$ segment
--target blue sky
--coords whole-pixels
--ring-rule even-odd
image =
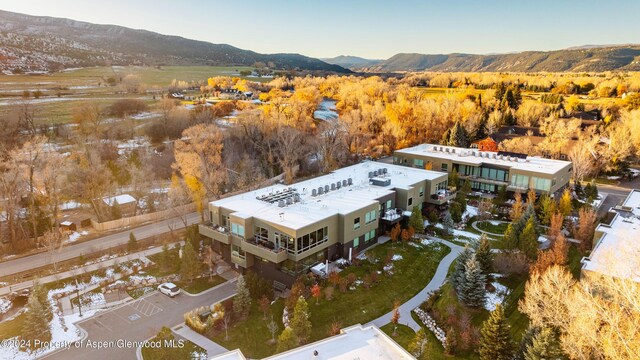
[[[69,18],[96,23],[120,25],[217,43],[225,43],[263,53],[293,52],[315,57],[331,57],[343,54],[374,58],[387,58],[399,52],[436,53],[499,53],[529,50],[551,50],[587,44],[611,44],[640,43],[640,1],[634,0],[579,1],[567,0],[506,0],[380,1],[351,0],[338,1],[284,0],[261,1],[249,0],[154,0],[22,0],[0,0],[0,9],[30,14]]]

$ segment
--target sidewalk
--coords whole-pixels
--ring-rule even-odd
[[[228,352],[228,350],[216,343],[194,331],[187,326],[183,323],[172,328],[172,331],[177,335],[199,346],[207,351],[207,357],[211,357],[217,355]]]
[[[428,293],[441,287],[447,279],[448,271],[451,264],[459,255],[463,251],[464,247],[460,246],[439,238],[429,237],[450,248],[451,252],[444,257],[439,264],[437,269],[431,281],[417,294],[406,302],[401,305],[399,309],[400,317],[399,323],[404,324],[410,327],[416,332],[422,327],[414,321],[411,315],[412,310],[416,308],[427,299]],[[381,327],[391,322],[392,311],[374,320],[364,326],[375,325]]]
[[[106,268],[117,263],[122,263],[162,252],[162,247],[158,246],[138,252],[92,264],[56,274],[43,277],[38,280],[40,284],[44,284],[75,276],[84,273]],[[33,281],[27,281],[15,284],[14,284],[0,288],[0,296],[8,295],[13,291],[29,288],[33,286]]]

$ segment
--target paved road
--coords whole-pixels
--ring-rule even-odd
[[[188,296],[184,294],[171,298],[156,292],[120,307],[111,310],[77,323],[76,325],[86,332],[88,336],[83,340],[84,345],[88,340],[94,342],[125,340],[130,341],[143,341],[153,337],[158,333],[162,326],[172,327],[184,322],[183,314],[192,309],[221,301],[234,295],[236,291],[235,281],[228,281],[197,296]],[[114,347],[107,349],[88,348],[84,346],[78,349],[73,347],[68,350],[62,350],[42,358],[49,360],[61,360],[78,359],[82,360],[95,359],[136,359],[136,348],[124,348]]]
[[[127,243],[129,239],[129,233],[133,232],[137,239],[142,239],[169,232],[171,226],[174,230],[183,228],[185,224],[178,218],[173,218],[151,224],[129,229],[81,243],[65,247],[55,256],[58,261],[63,261],[89,254]],[[5,275],[10,275],[51,264],[51,257],[47,252],[37,254],[3,262],[0,263],[0,274]],[[187,221],[189,225],[200,222],[200,215],[195,212],[187,215]]]
[[[415,331],[420,330],[420,325],[415,322],[411,315],[411,311],[416,308],[427,299],[427,296],[430,292],[439,288],[443,285],[447,278],[448,271],[451,264],[459,255],[463,251],[463,247],[442,239],[433,237],[429,237],[451,248],[451,252],[444,257],[439,264],[437,269],[433,277],[427,285],[417,294],[399,307],[400,317],[399,323],[404,324],[410,327]],[[374,320],[366,325],[372,324],[381,327],[391,322],[392,311]]]

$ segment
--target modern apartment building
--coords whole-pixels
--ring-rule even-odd
[[[441,204],[454,197],[447,190],[448,175],[442,173],[374,162],[364,162],[337,170],[328,174],[290,185],[275,185],[211,202],[208,207],[211,224],[200,225],[200,233],[213,239],[214,248],[222,254],[225,259],[240,269],[251,269],[265,277],[286,285],[292,284],[296,277],[315,265],[340,258],[348,259],[360,251],[376,243],[379,232],[408,216],[414,207],[422,208],[424,203]]]
[[[640,283],[640,243],[638,239],[640,235],[640,189],[631,191],[622,204],[611,209],[615,214],[609,224],[602,223],[597,226],[594,237],[594,246],[589,256],[582,259],[582,276],[595,274],[626,279]]]
[[[480,151],[476,149],[470,149],[428,144],[422,144],[417,146],[395,151],[394,156],[394,164],[408,166],[416,168],[440,171],[449,173],[455,169],[460,179],[468,179],[471,183],[472,189],[485,192],[494,193],[498,191],[501,186],[506,186],[508,191],[514,192],[518,191],[523,192],[533,189],[538,193],[558,194],[558,192],[568,185],[572,171],[572,166],[571,162],[531,156],[515,153]]]

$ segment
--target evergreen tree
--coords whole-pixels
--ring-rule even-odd
[[[455,261],[454,271],[451,273],[450,278],[452,285],[456,292],[460,292],[460,285],[464,282],[465,272],[465,266],[467,261],[472,257],[473,253],[472,249],[470,247],[466,246],[464,250],[463,250]]]
[[[201,237],[199,233],[198,225],[197,224],[193,224],[193,225],[188,226],[186,230],[186,240],[191,243],[193,248],[197,251],[200,249]]]
[[[518,348],[514,356],[514,360],[524,360],[524,358],[527,347],[531,345],[534,337],[539,333],[540,329],[539,327],[534,326],[530,324],[523,336],[518,346]]]
[[[510,335],[510,327],[505,317],[502,305],[498,304],[495,310],[491,312],[490,316],[483,324],[481,331],[479,350],[481,360],[511,360],[513,353],[513,347]]]
[[[443,217],[442,223],[445,231],[447,235],[452,235],[453,231],[454,223],[450,212],[446,211]]]
[[[519,247],[519,243],[518,234],[517,234],[513,223],[508,224],[508,225],[503,237],[504,244],[506,249],[511,250],[517,249]]]
[[[555,330],[551,328],[545,327],[540,330],[533,338],[531,344],[526,346],[526,349],[524,353],[524,360],[532,360],[547,359],[552,360],[559,359],[563,359],[564,356],[560,344],[559,336]]]
[[[493,272],[493,254],[491,251],[491,247],[490,242],[486,234],[482,234],[479,241],[477,246],[475,255],[477,260],[480,265],[483,274],[487,276]]]
[[[310,316],[307,303],[305,299],[301,296],[296,303],[290,325],[300,344],[304,344],[309,338],[311,334],[311,329],[312,325],[309,319]]]
[[[416,205],[412,210],[412,212],[408,222],[410,227],[412,227],[415,231],[415,232],[420,234],[424,233],[424,219],[422,215],[421,211]]]
[[[508,196],[507,189],[506,185],[502,185],[501,187],[500,185],[498,192],[495,197],[494,196],[493,202],[496,207],[500,207],[504,206],[504,203],[508,200]]]
[[[127,248],[128,252],[132,252],[136,250],[138,247],[137,240],[133,232],[130,232],[129,236],[129,240],[127,244]]]
[[[458,147],[463,147],[465,148],[469,146],[469,137],[465,128],[461,125],[459,121],[456,121],[450,132],[448,141],[446,145]]]
[[[479,122],[474,135],[474,139],[476,140],[480,140],[484,139],[488,136],[487,131],[487,125],[488,117],[486,113],[483,113],[480,121]],[[478,99],[481,104],[481,97],[480,95]]]
[[[583,199],[585,198],[585,194],[581,183],[580,181],[575,181],[574,186],[574,191],[577,197],[581,199]]]
[[[295,335],[294,331],[290,327],[286,327],[278,337],[277,352],[283,352],[294,348],[298,346],[298,340]]]
[[[251,298],[250,293],[245,281],[244,277],[242,275],[238,277],[236,285],[237,287],[237,292],[234,298],[233,303],[233,311],[241,317],[244,318],[248,315],[251,307]]]
[[[531,216],[527,222],[526,225],[519,238],[519,249],[530,259],[535,260],[537,255],[538,247],[538,236],[535,223],[534,217]]]
[[[462,221],[462,208],[461,203],[457,201],[453,201],[450,205],[449,212],[451,216],[451,218],[454,222],[458,223]]]
[[[456,168],[453,168],[451,172],[449,173],[448,178],[448,185],[451,186],[455,186],[457,189],[459,180],[458,172]]]
[[[35,345],[34,340],[39,340],[43,342],[50,341],[51,339],[51,333],[49,320],[48,320],[50,312],[47,311],[47,307],[42,304],[38,298],[37,294],[33,293],[28,297],[27,307],[27,311],[25,314],[25,318],[22,329],[22,339],[29,341],[31,350],[35,350]]]
[[[468,259],[465,265],[464,281],[459,285],[460,289],[457,295],[460,301],[466,305],[472,307],[481,307],[485,304],[486,298],[486,291],[485,287],[486,283],[486,277],[482,272],[480,265],[476,259],[475,255]]]
[[[183,249],[180,268],[181,279],[190,282],[200,274],[201,270],[201,263],[198,259],[197,255],[191,243],[187,241]]]
[[[545,194],[540,199],[540,208],[539,212],[540,216],[539,217],[542,224],[546,226],[549,226],[551,218],[556,211],[556,204],[555,200],[550,197],[549,195]]]
[[[49,322],[53,319],[53,313],[50,300],[49,302],[48,294],[47,290],[41,285],[37,279],[36,279],[32,288],[31,293],[33,295],[37,298],[39,303],[43,306],[46,317],[46,321]]]

